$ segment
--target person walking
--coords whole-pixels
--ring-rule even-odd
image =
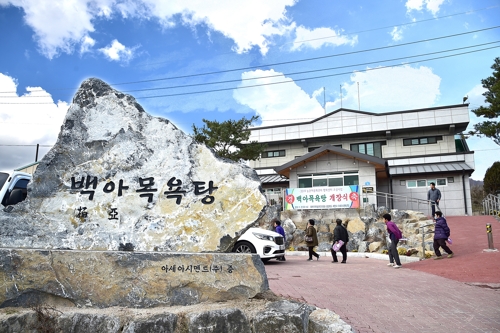
[[[314,256],[319,260],[320,255],[313,250],[314,247],[318,245],[318,241],[316,229],[314,227],[315,222],[313,219],[309,219],[307,227],[305,231],[306,232],[305,237],[306,244],[308,248],[309,252],[309,257],[308,261],[313,261],[312,257]]]
[[[400,268],[401,264],[399,256],[397,249],[397,245],[399,241],[402,237],[402,233],[395,223],[391,221],[391,214],[384,214],[383,216],[384,222],[386,225],[388,233],[389,233],[390,243],[388,251],[390,263],[389,262],[388,266],[392,266],[395,268]]]
[[[281,225],[281,221],[278,220],[274,222],[275,233],[276,232],[283,236],[283,245],[284,243],[286,248],[286,237],[285,232],[282,226]],[[284,254],[283,256],[278,258],[277,260],[280,261],[286,261],[285,256]]]
[[[334,230],[334,238],[331,250],[331,252],[333,259],[332,263],[337,263],[338,261],[336,252],[334,249],[335,244],[339,242],[340,241],[344,243],[340,246],[339,251],[342,253],[343,259],[341,263],[346,263],[347,255],[347,250],[346,246],[349,240],[348,232],[346,228],[342,225],[342,220],[340,219],[336,219],[337,224]]]
[[[439,202],[441,198],[441,194],[440,190],[435,187],[435,183],[431,181],[430,185],[430,189],[428,191],[427,196],[427,200],[430,201],[431,205],[431,215],[434,219],[436,208],[437,205],[439,210]]]
[[[447,224],[446,220],[442,215],[442,211],[435,211],[435,220],[436,220],[433,246],[436,256],[435,260],[442,259],[441,253],[439,249],[440,247],[448,254],[448,258],[453,258],[454,254],[451,249],[447,246],[446,242],[450,236],[450,230]]]

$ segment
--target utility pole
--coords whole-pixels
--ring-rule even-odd
[[[38,160],[39,145],[38,143],[36,146],[36,151],[35,162],[39,161]]]

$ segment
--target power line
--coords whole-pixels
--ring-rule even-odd
[[[134,97],[137,99],[144,99],[176,96],[197,94],[204,93],[224,91],[230,90],[250,88],[262,86],[273,85],[279,84],[296,82],[309,80],[330,77],[344,75],[353,73],[350,70],[349,72],[338,73],[312,77],[292,80],[292,79],[277,82],[254,85],[225,88],[192,92],[172,94],[161,95],[140,97]],[[414,63],[429,61],[446,58],[467,54],[472,53],[478,52],[500,47],[500,46],[496,46],[488,48],[466,52],[445,56],[419,60],[411,62],[407,62],[403,64],[399,64],[384,66],[362,70],[359,70],[355,72],[366,72],[370,71],[402,66]]]
[[[310,77],[306,78],[294,79],[288,79],[284,81],[243,86],[208,90],[190,92],[171,94],[158,95],[150,96],[138,97],[134,97],[137,99],[145,99],[165,97],[169,97],[187,95],[216,92],[240,89],[252,88],[256,87],[280,84],[296,82],[316,79],[330,77],[352,74],[352,70],[348,72],[346,72]],[[366,72],[376,70],[385,69],[393,67],[405,66],[406,65],[416,63],[429,61],[447,58],[483,51],[500,47],[500,46],[495,46],[487,48],[465,52],[444,56],[418,60],[410,62],[406,62],[402,64],[396,64],[361,70],[355,70],[355,72]],[[53,104],[51,103],[8,103],[0,103],[1,104]]]
[[[355,51],[323,56],[318,57],[308,58],[276,63],[254,66],[245,67],[234,69],[203,73],[194,74],[172,77],[154,79],[119,83],[113,84],[114,86],[157,81],[192,77],[216,74],[224,73],[243,70],[282,65],[323,59],[340,56],[349,55],[380,50],[416,44],[426,42],[449,38],[465,35],[473,33],[495,29],[499,28],[500,26],[495,26],[493,27],[485,28],[467,32],[449,35],[422,40],[395,45],[391,45],[387,46]]]
[[[0,144],[0,146],[9,147],[37,147],[35,146],[44,147],[51,147],[55,145],[45,145],[29,144],[18,145],[4,144]]]
[[[183,85],[164,87],[152,88],[129,90],[124,90],[121,92],[137,92],[169,89],[211,85],[216,84],[228,83],[262,79],[277,77],[310,73],[331,70],[353,67],[367,65],[384,62],[394,61],[399,60],[419,57],[442,53],[450,52],[470,48],[487,45],[498,43],[500,42],[500,40],[497,41],[474,45],[465,47],[457,48],[434,52],[426,53],[422,54],[382,60],[362,63],[342,66],[318,69],[298,72],[284,73],[280,74],[257,77],[241,79],[230,80],[210,82],[201,83],[195,84]]]
[[[368,49],[348,52],[323,56],[288,61],[261,65],[257,66],[253,66],[210,72],[186,75],[145,80],[134,81],[109,84],[113,86],[134,84],[141,83],[153,82],[185,78],[225,73],[259,68],[266,67],[277,66],[301,62],[305,62],[342,56],[362,53],[387,49],[410,45],[432,41],[450,38],[499,28],[499,26],[490,27],[467,32],[437,37],[421,40],[411,42]],[[77,88],[67,88],[63,89],[51,89],[52,91],[69,90],[79,89]],[[11,91],[9,92],[0,92],[1,93],[16,93]]]
[[[331,70],[368,65],[373,64],[419,57],[461,50],[471,48],[493,44],[500,42],[500,40],[497,41],[479,44],[463,47],[433,52],[415,55],[389,59],[380,60],[368,62],[342,66],[326,68],[304,71],[287,73],[249,78],[209,82],[192,84],[171,86],[163,87],[151,88],[128,90],[124,90],[120,91],[125,93],[172,89],[211,85],[238,82],[279,77],[302,74]],[[25,98],[39,97],[41,96],[22,96]],[[0,98],[14,98],[10,96],[0,96]],[[52,96],[43,96],[47,98]]]
[[[376,28],[354,32],[349,32],[342,34],[342,36],[354,35],[362,33],[374,31],[403,26],[416,24],[429,21],[442,19],[465,14],[468,14],[480,11],[493,9],[494,8],[500,7],[500,5],[498,5],[462,12],[456,13],[448,15],[421,20],[398,24]],[[329,36],[311,39],[305,40],[286,43],[281,45],[279,48],[280,49],[284,46],[290,44],[297,44],[312,41],[324,39],[333,38],[341,36],[341,35],[337,35],[333,36]],[[149,63],[145,64],[135,65],[135,67],[141,67],[158,65],[163,64],[168,62],[166,60],[161,62]],[[231,53],[223,53],[218,55],[229,54],[233,54]]]

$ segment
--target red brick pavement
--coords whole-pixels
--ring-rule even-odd
[[[276,294],[301,300],[319,307],[332,310],[353,327],[358,333],[371,332],[423,333],[456,332],[500,332],[500,289],[479,287],[462,282],[495,283],[500,282],[498,271],[498,254],[481,252],[487,245],[484,221],[492,223],[495,237],[500,248],[500,223],[495,220],[484,220],[478,217],[449,217],[454,244],[452,249],[456,252],[456,258],[439,260],[426,260],[421,262],[404,264],[403,268],[397,269],[387,266],[388,261],[366,258],[348,257],[347,264],[331,263],[331,256],[322,256],[319,261],[306,262],[307,256],[287,256],[287,262],[271,261],[265,264],[270,287]],[[474,246],[461,245],[474,238]],[[478,266],[471,262],[479,262]]]
[[[492,225],[493,242],[496,248],[500,250],[500,222],[491,216],[462,216],[460,217],[447,217],[447,221],[451,231],[451,236],[453,243],[450,248],[454,253],[454,258],[450,259],[434,260],[425,260],[408,264],[405,267],[437,275],[462,282],[477,283],[500,283],[500,251],[496,252],[484,252],[483,250],[488,248],[488,243],[486,229],[486,222]]]

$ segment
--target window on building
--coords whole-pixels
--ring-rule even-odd
[[[442,136],[430,136],[428,137],[415,138],[407,139],[403,139],[403,146],[419,145],[432,144],[436,144],[438,140],[442,140]]]
[[[338,186],[359,185],[359,177],[357,172],[338,172],[336,173],[307,174],[298,174],[298,180],[299,188],[318,187],[333,187]]]
[[[266,158],[281,157],[285,156],[285,150],[277,150],[275,151],[267,151],[263,153],[262,154],[262,158]]]
[[[318,146],[316,147],[308,147],[308,152],[311,152],[321,147]]]
[[[406,183],[407,188],[420,188],[429,187],[431,182],[436,184],[436,187],[441,186],[446,186],[447,184],[447,179],[445,178],[440,178],[436,179],[427,179],[411,180],[407,180]],[[403,181],[401,181],[401,185],[403,185]],[[452,177],[447,177],[450,178],[454,178]]]
[[[351,144],[350,149],[352,151],[358,152],[364,154],[377,157],[382,158],[382,146],[386,144],[385,142],[374,142],[370,143],[367,143]]]
[[[454,177],[448,177],[447,180],[448,183],[454,183]]]

